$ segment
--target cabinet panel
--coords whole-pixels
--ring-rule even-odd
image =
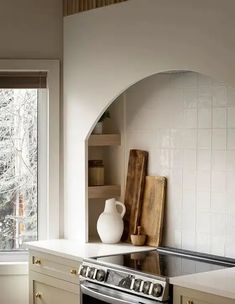
[[[65,280],[71,282],[75,284],[79,284],[79,277],[78,272],[80,264],[80,262],[66,259],[56,256],[48,254],[43,254],[45,253],[31,251],[30,254],[29,266],[31,270],[47,275],[53,276],[59,279]]]
[[[44,284],[40,282],[34,281],[34,303],[37,304],[65,304],[63,303],[70,304],[77,304],[78,300],[78,295],[66,290]]]
[[[79,285],[68,282],[61,280],[45,275],[33,271],[29,271],[29,276],[30,283],[29,290],[29,303],[32,304],[65,304],[63,303],[70,304],[79,304]]]
[[[216,295],[188,288],[176,286],[174,286],[173,300],[173,304],[235,304],[235,300],[229,298],[223,297]]]
[[[209,303],[199,300],[189,297],[185,296],[181,296],[181,303],[184,304],[207,304]]]

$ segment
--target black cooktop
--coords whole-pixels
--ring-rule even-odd
[[[195,252],[164,247],[162,248],[158,248],[153,250],[147,251],[124,254],[106,256],[95,258],[98,262],[106,265],[113,266],[129,269],[157,276],[170,277],[209,271],[222,269],[235,266],[235,260],[212,255],[202,254]]]

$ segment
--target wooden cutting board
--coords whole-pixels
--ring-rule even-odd
[[[126,208],[126,212],[124,218],[124,231],[122,239],[125,241],[130,241],[130,235],[136,233],[136,228],[140,220],[141,210],[143,199],[144,188],[147,171],[148,152],[147,151],[132,149],[129,154],[129,158],[127,175],[125,197],[124,201]]]
[[[164,210],[165,201],[166,193],[166,178],[159,176],[146,176],[144,194],[142,208],[142,212],[140,222],[142,229],[142,233],[147,235],[146,244],[147,245],[156,247],[160,245],[162,237],[163,226]]]

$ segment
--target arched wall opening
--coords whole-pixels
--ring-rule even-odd
[[[234,89],[225,85],[223,81],[218,81],[208,76],[189,71],[171,71],[152,75],[133,85],[120,95],[109,107],[111,118],[106,120],[104,133],[121,133],[123,145],[119,148],[89,150],[88,158],[103,159],[105,166],[106,184],[121,184],[122,191],[121,200],[123,200],[129,152],[130,149],[141,149],[149,152],[148,175],[159,175],[166,176],[168,181],[166,212],[163,245],[214,254],[231,256],[235,254],[232,247],[234,241],[231,233],[233,225],[231,219],[235,205],[231,198],[234,191],[231,182],[235,175],[235,166],[234,141],[235,135],[234,131],[235,109]],[[104,199],[94,199],[89,204],[89,239],[98,239],[96,224],[99,215],[104,209]]]
[[[112,102],[119,95],[133,84],[153,74],[173,70],[194,71],[217,79],[221,79],[229,86],[235,86],[235,61],[234,57],[235,45],[233,30],[235,26],[235,21],[232,13],[235,8],[235,1],[227,0],[223,1],[207,0],[178,0],[177,2],[157,0],[131,0],[121,4],[101,9],[82,14],[66,17],[64,24],[64,144],[65,177],[65,237],[87,241],[88,233],[88,208],[87,185],[87,138],[92,128],[100,115]]]

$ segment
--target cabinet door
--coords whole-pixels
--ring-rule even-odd
[[[215,295],[187,288],[182,287],[174,286],[173,291],[174,289],[173,298],[173,304],[235,304],[235,300]]]
[[[30,278],[29,295],[30,300],[29,303],[32,304],[79,304],[79,285],[68,282],[61,280],[32,271],[31,270],[29,274]]]
[[[209,303],[200,300],[185,296],[182,295],[181,298],[181,304],[207,304]]]
[[[78,284],[79,282],[79,277],[78,272],[80,264],[80,262],[67,259],[63,258],[50,254],[46,254],[41,252],[33,251],[31,249],[30,254],[29,263],[29,267],[31,271],[38,272],[44,275],[47,275],[55,277],[55,278],[71,282],[71,283]]]

